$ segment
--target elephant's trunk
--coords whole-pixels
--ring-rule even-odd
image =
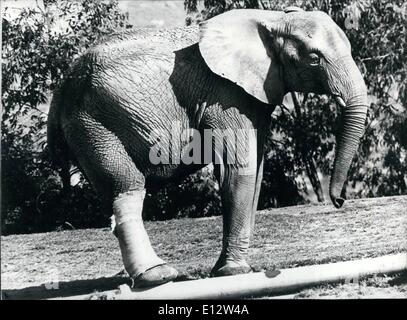
[[[352,61],[350,68],[346,70],[347,72],[346,83],[342,89],[337,100],[342,107],[342,115],[341,128],[337,137],[336,153],[333,171],[330,183],[330,196],[333,203],[336,208],[340,208],[343,204],[344,200],[341,196],[341,192],[354,155],[358,148],[359,141],[364,132],[365,123],[367,111],[367,93],[365,84],[356,64]]]

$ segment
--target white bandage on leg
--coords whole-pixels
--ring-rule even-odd
[[[113,212],[115,217],[116,229],[116,234],[119,240],[119,243],[125,268],[131,277],[136,277],[147,270],[155,266],[165,264],[165,262],[157,256],[152,247],[148,236],[145,230],[142,218],[142,210],[145,193],[145,191],[133,191],[122,195],[113,202]]]

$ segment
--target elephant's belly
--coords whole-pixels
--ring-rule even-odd
[[[108,116],[105,115],[103,122],[107,123],[108,129],[117,135],[137,167],[147,178],[156,181],[160,181],[178,177],[182,177],[196,170],[197,167],[202,167],[202,165],[191,162],[187,155],[191,151],[190,144],[191,139],[190,134],[196,132],[191,126],[187,113],[178,105],[174,105],[166,104],[162,102],[161,106],[147,110],[145,107],[136,105],[122,113]]]
[[[149,179],[155,181],[160,181],[175,178],[181,178],[195,171],[203,166],[199,158],[201,151],[196,148],[194,142],[191,142],[192,137],[195,136],[197,131],[188,127],[188,122],[173,121],[167,126],[161,127],[154,129],[151,133],[147,135],[141,130],[135,130],[134,135],[134,140],[130,141],[127,148],[136,165],[144,174]]]

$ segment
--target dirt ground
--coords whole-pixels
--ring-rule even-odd
[[[256,219],[256,229],[250,252],[250,261],[255,271],[276,268],[284,268],[357,259],[407,251],[407,196],[354,200],[347,201],[344,207],[338,210],[331,205],[307,205],[260,211]],[[117,241],[108,228],[98,229],[77,230],[25,235],[14,235],[1,237],[1,285],[3,298],[42,298],[89,293],[94,291],[114,289],[120,284],[129,282],[123,271],[120,253]],[[207,277],[221,249],[222,222],[221,217],[211,218],[170,220],[161,222],[146,222],[146,229],[159,256],[176,267],[180,273],[179,280],[194,279]],[[394,275],[379,275],[359,280],[356,284],[348,284],[328,285],[307,289],[290,296],[292,298],[407,298],[407,274],[403,273]]]

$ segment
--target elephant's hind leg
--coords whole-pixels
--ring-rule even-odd
[[[169,266],[161,259],[157,256],[152,247],[144,226],[142,219],[142,207],[145,194],[145,190],[134,190],[120,194],[113,202],[113,211],[116,223],[116,227],[115,231],[118,238],[124,265],[126,270],[133,279],[133,286],[138,287],[157,285],[173,280],[177,277],[177,271],[173,268]]]
[[[137,168],[119,139],[102,125],[91,117],[86,117],[76,121],[68,131],[68,140],[83,171],[94,187],[107,205],[111,206],[116,221],[115,233],[118,239],[125,268],[137,287],[155,285],[171,281],[177,277],[177,271],[157,256],[152,247],[144,226],[142,218],[142,211],[145,193],[144,184],[145,180],[143,175]]]

